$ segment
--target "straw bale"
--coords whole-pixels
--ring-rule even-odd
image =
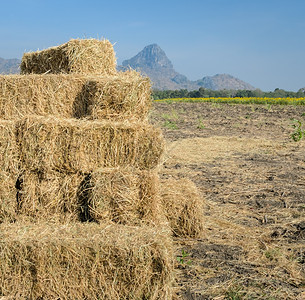
[[[7,172],[12,174],[16,174],[18,171],[18,160],[16,140],[15,133],[15,122],[13,121],[0,120],[0,170],[4,172]]]
[[[167,218],[173,233],[175,236],[190,237],[198,237],[202,234],[204,221],[203,208],[203,201],[195,184],[190,180],[185,178],[176,180],[171,178],[169,179],[164,179],[160,181],[161,200],[164,208],[164,212]]]
[[[0,223],[5,222],[10,222],[14,220],[15,219],[16,209],[16,190],[15,186],[16,182],[15,178],[8,173],[9,172],[4,172],[0,171]]]
[[[140,169],[149,169],[157,166],[163,151],[164,143],[161,131],[146,123],[138,122],[86,121],[81,120],[48,118],[33,116],[29,116],[20,121],[16,124],[20,159],[24,166],[29,171],[41,171],[52,170],[62,171],[65,173],[80,172],[89,173],[94,170],[104,167],[129,166],[136,167]]]
[[[16,189],[15,187],[18,176],[18,168],[17,149],[15,139],[15,123],[11,121],[6,121],[0,120],[0,223],[6,221],[6,220],[10,221],[14,219],[15,215],[16,203]]]
[[[87,115],[92,119],[118,119],[122,118],[135,119],[146,119],[149,110],[151,106],[151,84],[148,77],[143,77],[135,71],[128,71],[126,72],[119,72],[117,76],[111,81],[107,79],[96,80],[95,78],[88,80],[85,89],[87,91],[87,95],[85,95],[89,102]]]
[[[116,76],[92,76],[70,75],[8,75],[0,76],[0,118],[5,119],[10,119],[21,118],[27,115],[35,114],[40,115],[50,115],[67,118],[112,119],[120,120],[125,119],[136,119],[145,120],[151,104],[150,93],[150,84],[149,79],[143,77],[135,71],[119,72]]]
[[[111,221],[122,224],[133,225],[139,225],[143,223],[154,225],[160,225],[165,221],[165,217],[162,213],[160,205],[160,198],[158,192],[159,183],[157,171],[142,171],[129,168],[105,168],[93,172],[84,182],[82,190],[82,194],[80,198],[82,215],[84,220],[92,220],[100,222],[107,221]]]
[[[168,234],[155,228],[145,227],[132,227],[115,224],[97,224],[91,223],[63,225],[47,224],[16,224],[0,226],[0,296],[12,297],[16,299],[152,299],[172,299],[173,263],[172,243]]]
[[[25,74],[64,73],[71,74],[69,73],[88,74],[105,74],[112,75],[116,73],[116,59],[112,44],[108,40],[86,39],[72,39],[68,42],[58,46],[35,52],[24,53],[20,66],[21,70],[21,74]]]
[[[78,174],[64,174],[54,171],[51,172],[41,173],[24,172],[20,177],[21,184],[17,194],[17,217],[20,219],[27,219],[33,222],[38,222],[42,220],[53,220],[57,222],[79,221],[80,208],[78,198],[79,188],[85,176]]]

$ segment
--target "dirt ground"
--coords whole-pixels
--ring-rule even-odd
[[[203,103],[154,103],[150,118],[153,123],[161,127],[167,142],[167,150],[163,159],[162,178],[189,178],[197,185],[202,197],[205,220],[203,236],[199,239],[177,240],[177,257],[183,250],[189,263],[177,263],[177,292],[182,299],[287,299],[300,300],[305,299],[305,138],[295,143],[291,138],[293,131],[291,118],[301,120],[305,130],[305,106],[238,105]]]

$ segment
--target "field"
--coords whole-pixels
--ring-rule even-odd
[[[203,237],[196,239],[177,239],[177,290],[182,299],[299,299],[305,299],[305,138],[301,135],[305,127],[305,106],[249,104],[189,103],[169,102],[155,102],[150,117],[151,121],[161,127],[166,138],[167,150],[161,171],[161,178],[189,178],[196,184],[201,193],[205,206],[203,213],[205,217]],[[297,130],[300,140],[294,142],[291,135]]]

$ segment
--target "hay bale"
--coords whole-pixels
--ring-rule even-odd
[[[158,176],[156,171],[142,171],[129,168],[107,168],[95,171],[84,181],[80,198],[82,215],[83,221],[92,220],[100,222],[111,221],[117,223],[128,225],[139,225],[144,223],[154,225],[161,225],[165,218],[162,219],[162,212],[160,206],[160,200],[158,192],[159,183]]]
[[[16,299],[172,299],[173,263],[172,244],[168,234],[151,227],[133,227],[109,224],[77,224],[60,226],[53,224],[15,224],[0,226],[0,296],[10,296]]]
[[[72,221],[92,222],[93,221],[99,223],[110,222],[133,226],[144,225],[142,224],[167,227],[168,225],[160,205],[158,174],[154,171],[142,171],[129,168],[106,168],[95,171],[91,174],[86,175],[76,174],[64,174],[54,171],[46,173],[40,173],[24,172],[19,179],[21,183],[17,193],[17,216],[18,220],[29,220],[33,222],[38,222],[42,220],[47,220],[65,223]]]
[[[203,201],[196,186],[191,180],[183,178],[178,180],[172,179],[165,179],[160,181],[161,200],[164,212],[172,230],[174,236],[191,237],[198,237],[202,234],[204,221],[203,210]]]
[[[21,118],[27,115],[35,114],[44,116],[49,115],[66,118],[110,119],[114,120],[131,119],[136,119],[145,120],[151,104],[150,93],[150,84],[149,79],[143,77],[138,73],[134,71],[120,72],[115,76],[92,76],[70,75],[8,75],[0,76],[0,118],[5,119],[10,119]]]
[[[0,171],[15,174],[18,172],[18,166],[19,164],[17,152],[17,148],[15,134],[15,122],[13,121],[0,120]]]
[[[79,221],[80,207],[78,198],[79,188],[85,176],[78,174],[64,174],[54,171],[53,172],[41,173],[24,172],[19,179],[21,183],[17,193],[17,215],[18,219],[25,219],[30,220],[33,222],[38,222],[42,220],[53,220],[57,222],[62,222]]]
[[[74,173],[78,172],[89,173],[94,170],[104,167],[129,166],[135,167],[141,169],[151,169],[158,165],[163,149],[164,143],[161,131],[146,123],[139,122],[85,121],[69,119],[43,118],[43,117],[30,116],[18,122],[16,126],[17,132],[17,137],[20,159],[25,169],[29,171],[44,172],[51,170],[61,171],[65,173]]]
[[[151,106],[151,85],[148,77],[143,77],[135,71],[128,71],[126,72],[119,72],[117,76],[110,81],[108,78],[102,78],[98,80],[95,78],[88,80],[85,87],[86,94],[85,95],[89,102],[87,115],[92,119],[124,119],[128,118],[129,120],[133,119],[146,120],[148,112]]]
[[[16,187],[15,189],[16,180],[14,176],[13,176],[9,173],[0,171],[0,224],[4,222],[11,222],[15,220],[16,214]]]
[[[16,200],[16,189],[15,187],[18,176],[18,170],[17,147],[15,141],[15,123],[11,121],[6,121],[0,120],[0,223],[7,221],[11,221],[15,218]]]
[[[86,39],[72,39],[68,42],[58,46],[35,52],[24,53],[20,66],[21,70],[21,74],[38,74],[51,73],[55,74],[62,73],[94,74],[111,75],[116,74],[116,59],[112,44],[108,40]]]

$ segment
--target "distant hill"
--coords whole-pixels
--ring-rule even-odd
[[[225,90],[223,89],[231,90],[229,89],[236,90],[254,90],[255,88],[251,85],[243,81],[228,74],[215,74],[217,75],[204,77],[201,79],[196,81],[197,84],[202,87],[213,90]]]
[[[214,90],[229,89],[235,90],[242,89],[254,90],[255,88],[249,84],[239,79],[227,74],[218,74],[214,76],[208,76],[196,81],[191,81],[185,76],[175,71],[172,63],[168,58],[163,50],[156,44],[152,44],[147,46],[135,56],[130,59],[123,61],[122,66],[118,66],[118,70],[125,70],[129,68],[135,69],[150,77],[153,84],[153,88],[161,90],[171,89],[169,90],[181,89],[196,90],[202,87]]]
[[[5,59],[0,57],[0,74],[17,74],[20,72],[19,67],[21,61],[18,59]]]
[[[136,69],[150,78],[153,84],[153,89],[166,90],[166,89],[173,90],[178,89],[197,90],[201,87],[213,90],[220,90],[224,89],[233,90],[252,90],[256,89],[252,85],[232,76],[228,74],[219,74],[212,76],[207,76],[195,81],[191,81],[186,76],[175,71],[174,66],[165,53],[157,44],[152,44],[147,46],[135,56],[130,59],[123,61],[122,66],[118,66],[118,70],[125,70],[129,68]],[[17,74],[20,72],[19,67],[21,61],[18,59],[6,59],[0,58],[0,74]]]

